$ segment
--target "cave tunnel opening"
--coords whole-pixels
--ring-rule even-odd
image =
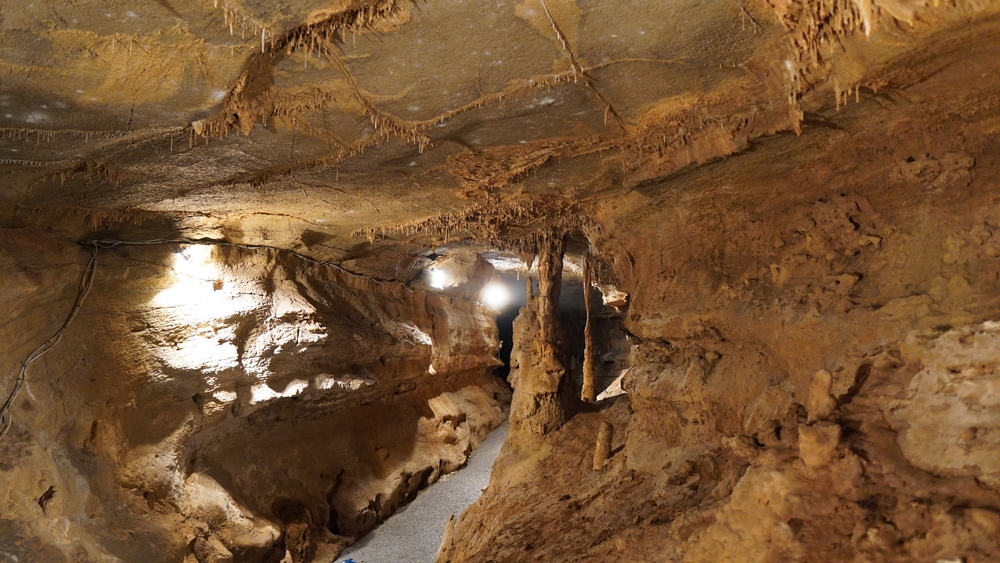
[[[627,368],[632,345],[627,341],[623,325],[623,313],[617,309],[604,304],[601,291],[596,287],[590,289],[591,321],[595,374],[595,390],[599,398],[602,392],[612,387]],[[582,275],[576,275],[569,270],[563,280],[559,305],[559,315],[566,344],[566,361],[567,375],[577,390],[583,387],[583,366],[585,354],[585,340],[584,333],[587,321]]]
[[[513,335],[514,331],[513,324],[521,309],[527,302],[526,295],[526,283],[524,275],[510,274],[501,274],[501,282],[510,289],[511,300],[500,312],[496,318],[498,333],[499,345],[498,356],[502,364],[493,373],[499,378],[507,381],[511,369],[510,365],[513,348]]]
[[[590,295],[596,378],[596,392],[600,393],[612,386],[627,367],[631,347],[626,339],[623,327],[623,315],[618,309],[604,304],[600,290],[596,286],[591,288]],[[585,352],[584,329],[587,321],[582,270],[583,254],[571,256],[565,261],[558,310],[566,347],[566,367],[568,376],[576,388],[581,388],[583,383],[583,364]],[[514,345],[514,322],[523,306],[527,304],[526,288],[529,275],[533,286],[537,292],[537,272],[517,271],[506,271],[499,274],[500,282],[508,288],[512,299],[496,316],[499,343],[498,358],[503,363],[494,370],[495,375],[509,384],[511,361]]]

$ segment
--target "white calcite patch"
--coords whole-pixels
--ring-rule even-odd
[[[903,350],[908,363],[919,363],[923,368],[911,380],[904,398],[894,404],[887,415],[899,431],[898,442],[904,454],[911,463],[929,472],[944,476],[972,476],[995,487],[1000,487],[1000,458],[995,453],[1000,450],[1000,362],[1000,322],[988,322],[950,330],[928,343],[916,335],[909,337]]]

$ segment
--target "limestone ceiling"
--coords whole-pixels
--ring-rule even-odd
[[[934,7],[918,1],[849,2],[649,0],[325,0],[25,0],[0,4],[0,174],[6,223],[44,222],[80,237],[94,226],[119,230],[156,229],[305,249],[324,258],[342,260],[374,250],[366,237],[350,236],[362,228],[377,242],[385,228],[453,214],[426,224],[459,236],[468,227],[481,238],[503,235],[514,222],[527,229],[577,213],[586,215],[595,201],[685,167],[744,150],[756,139],[827,120],[843,97],[872,98],[880,87],[911,84],[936,71],[930,53],[945,31],[962,26],[983,30],[965,39],[994,38],[996,7],[990,3]],[[386,232],[396,240],[418,235],[441,238],[444,231],[404,229]]]

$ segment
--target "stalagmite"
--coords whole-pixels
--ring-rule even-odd
[[[585,344],[583,370],[583,383],[581,395],[581,400],[588,402],[596,402],[595,379],[594,356],[592,330],[590,294],[591,286],[591,269],[589,261],[585,257],[584,264],[584,290],[583,288],[586,316],[586,322],[584,334]]]
[[[598,471],[603,470],[604,462],[610,457],[613,432],[613,425],[607,421],[602,421],[598,432],[593,461],[593,470]]]
[[[813,376],[810,384],[807,405],[808,421],[813,422],[830,416],[833,412],[836,406],[836,402],[831,395],[832,381],[832,376],[828,370],[818,370]]]

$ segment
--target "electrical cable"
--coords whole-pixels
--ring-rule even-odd
[[[202,238],[198,239],[186,238],[163,238],[131,241],[116,239],[96,239],[79,241],[80,246],[90,247],[95,250],[102,249],[111,249],[121,246],[147,246],[164,245],[173,252],[177,252],[168,245],[173,244],[204,245],[230,247],[251,250],[270,250],[289,254],[303,261],[332,268],[339,272],[350,276],[370,279],[378,283],[400,283],[412,290],[409,284],[392,280],[383,280],[349,270],[338,264],[331,262],[317,259],[290,249],[268,245],[236,243],[216,239]],[[454,300],[468,302],[479,302],[474,299],[448,296]]]
[[[81,278],[77,298],[68,316],[57,332],[30,354],[22,363],[11,394],[0,409],[0,440],[4,437],[12,426],[12,414],[10,410],[27,378],[27,370],[29,365],[47,352],[59,342],[71,323],[75,318],[91,289],[96,272],[98,250],[109,249],[127,245],[150,246],[163,244],[169,248],[169,244],[210,245],[231,247],[252,250],[270,250],[286,252],[306,262],[327,266],[352,276],[362,276],[334,263],[316,259],[289,249],[265,245],[234,243],[212,239],[170,238],[172,239],[154,239],[131,241],[108,239],[82,240],[79,244],[90,249],[91,258]]]
[[[22,362],[12,391],[6,401],[0,409],[0,440],[4,437],[10,429],[13,423],[13,416],[11,408],[27,378],[27,370],[29,365],[47,352],[58,343],[76,316],[90,291],[96,274],[97,258],[96,250],[91,250],[91,258],[80,280],[77,297],[69,314],[61,326],[50,338],[28,355]]]
[[[185,238],[176,238],[164,239],[154,239],[130,241],[113,239],[100,239],[84,240],[79,242],[80,246],[91,247],[95,249],[111,249],[121,246],[147,246],[164,245],[173,252],[169,245],[174,244],[203,245],[230,247],[252,250],[270,250],[288,253],[304,261],[325,266],[331,267],[343,273],[354,276],[365,277],[361,274],[350,271],[335,263],[321,260],[305,255],[290,249],[266,245],[260,245],[230,242],[214,239],[203,238],[199,239]]]

